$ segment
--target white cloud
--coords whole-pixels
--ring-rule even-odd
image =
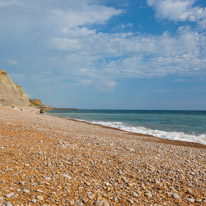
[[[105,84],[107,87],[112,88],[116,87],[117,85],[118,84],[114,81],[106,81]]]
[[[106,6],[100,3],[96,0],[68,0],[70,1],[63,0],[59,1],[53,0],[43,0],[45,1],[38,0],[34,1],[24,0],[0,0],[0,17],[5,21],[3,22],[16,23],[21,24],[30,23],[30,26],[37,26],[40,24],[48,25],[49,29],[58,29],[62,30],[73,27],[92,24],[103,24],[115,15],[119,15],[123,13],[123,10],[112,7]]]
[[[57,23],[64,30],[68,28],[97,23],[98,24],[102,24],[109,20],[112,16],[121,14],[123,11],[119,9],[111,8],[113,7],[108,7],[101,5],[95,5],[97,4],[91,5],[83,4],[82,8],[78,1],[78,7],[73,7],[66,10],[60,10],[56,9],[52,11],[52,15],[53,21]]]
[[[37,70],[41,72],[38,68],[40,64],[49,62],[53,71],[57,68],[60,75],[62,75],[62,82],[66,82],[66,77],[72,78],[76,83],[84,86],[99,85],[104,88],[115,88],[119,79],[126,78],[136,78],[161,77],[170,74],[186,75],[205,74],[206,70],[206,35],[203,30],[201,32],[197,32],[189,27],[180,27],[176,34],[172,35],[166,32],[161,35],[134,33],[108,33],[98,32],[95,28],[96,24],[104,24],[113,17],[121,14],[125,11],[100,4],[98,0],[71,0],[69,1],[61,0],[61,4],[55,0],[39,0],[33,1],[23,0],[19,1],[11,0],[4,1],[0,0],[0,17],[5,20],[0,22],[0,27],[2,23],[7,28],[16,29],[27,37],[21,41],[23,48],[24,40],[29,42],[34,47],[38,45],[36,52],[47,50],[50,56],[39,63],[35,63]],[[182,0],[148,0],[148,4],[154,8],[158,18],[164,18],[176,21],[196,21],[204,23],[205,8],[194,7],[194,1],[190,0],[186,1]],[[40,82],[46,82],[50,84],[52,82],[50,77],[38,77]],[[132,24],[123,24],[123,28],[132,26]],[[8,62],[15,64],[15,60],[9,60]],[[26,24],[27,26],[20,27],[21,24]],[[28,52],[28,46],[26,41],[26,49]],[[3,5],[8,8],[3,10]],[[5,29],[0,29],[3,33]],[[16,37],[18,33],[14,32]],[[31,32],[26,33],[29,29]],[[66,85],[62,83],[62,87]]]
[[[6,59],[6,62],[11,65],[17,65],[21,63],[15,60],[10,59]]]
[[[160,76],[165,76],[169,74],[177,74],[188,75],[204,73],[206,72],[205,63],[206,65],[206,48],[202,45],[206,45],[206,33],[199,33],[190,29],[190,27],[180,27],[176,35],[172,36],[166,32],[162,35],[144,35],[132,33],[119,33],[111,34],[99,33],[82,28],[74,29],[67,32],[67,37],[59,38],[52,38],[51,45],[62,53],[66,53],[68,63],[74,65],[75,71],[74,73],[79,75],[100,78],[103,76],[107,77],[120,78],[131,77],[136,78]]]
[[[206,8],[202,8],[197,6],[194,6],[195,0],[147,0],[148,5],[152,7],[154,7],[156,13],[156,17],[162,19],[168,19],[172,21],[186,21],[197,22],[201,24],[203,24],[204,21],[205,23],[206,15]]]

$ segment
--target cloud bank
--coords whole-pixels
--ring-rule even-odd
[[[201,27],[206,28],[205,26],[206,18],[206,7],[202,8],[198,6],[195,6],[195,0],[147,0],[148,5],[154,8],[156,15],[157,18],[164,19],[168,19],[171,21],[186,21],[197,22]]]
[[[67,76],[72,74],[74,81],[83,86],[88,86],[99,83],[105,87],[113,89],[116,86],[119,79],[130,78],[140,78],[163,77],[171,74],[180,75],[202,75],[206,73],[206,34],[204,28],[206,20],[206,9],[195,5],[195,0],[147,0],[148,5],[154,9],[157,18],[162,19],[167,19],[171,21],[183,21],[195,22],[201,26],[201,31],[186,24],[178,28],[176,34],[171,34],[166,31],[162,34],[148,34],[136,32],[111,32],[99,29],[99,25],[106,27],[108,22],[112,21],[113,18],[127,14],[127,10],[115,8],[102,3],[96,0],[89,0],[71,1],[62,0],[58,1],[54,0],[35,1],[21,0],[0,0],[0,17],[5,20],[0,22],[3,33],[7,31],[15,33],[18,41],[23,41],[21,46],[25,49],[33,48],[33,55],[39,55],[40,51],[48,51],[46,60],[41,59],[40,63],[50,60],[50,67],[44,69],[47,72],[56,67],[63,80],[67,81]],[[14,57],[7,56],[6,59],[11,59]],[[11,62],[17,64],[18,60]]]

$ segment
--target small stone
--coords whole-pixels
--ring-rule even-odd
[[[105,186],[109,187],[111,185],[109,184],[111,183],[107,182],[106,181]]]
[[[91,185],[90,182],[85,182],[85,184],[86,186],[90,186]]]
[[[203,201],[200,199],[196,199],[195,202],[200,203]]]
[[[172,194],[174,195],[172,195],[174,199],[179,199],[180,198],[178,194],[174,193]]]
[[[84,206],[84,204],[80,202],[76,202],[76,205],[79,206]]]
[[[31,165],[28,164],[24,164],[25,167],[29,167]]]
[[[123,174],[122,170],[119,170],[118,173],[120,175],[122,175]]]
[[[155,184],[160,184],[160,181],[159,180],[155,180]]]
[[[10,198],[14,196],[14,193],[12,192],[8,194],[5,196],[8,198]]]
[[[87,203],[89,201],[87,199],[83,198],[82,199],[83,203]]]
[[[146,192],[145,195],[146,196],[149,198],[152,198],[152,193],[150,192]]]
[[[0,196],[0,201],[1,203],[4,199],[4,198]]]
[[[140,196],[135,192],[134,193],[133,191],[132,196],[137,198],[138,197]]]
[[[134,152],[136,151],[132,148],[128,148],[128,151],[133,152]]]
[[[63,176],[66,180],[67,179],[71,180],[71,176],[67,175],[68,174],[63,174]]]
[[[33,183],[34,181],[34,179],[32,178],[30,178],[30,183]]]
[[[6,201],[5,206],[12,206],[12,204],[8,201]]]
[[[20,181],[20,183],[19,184],[23,186],[25,185],[25,181]]]
[[[51,179],[51,177],[44,177],[46,181],[50,181]]]
[[[42,201],[44,200],[43,196],[37,195],[37,200]]]
[[[31,201],[32,203],[36,203],[38,201],[36,199],[32,199]]]
[[[186,192],[189,194],[192,194],[192,190],[193,189],[187,188]]]
[[[51,165],[51,161],[48,161],[48,162],[47,166],[50,167]]]
[[[196,201],[192,198],[186,198],[187,201],[191,203],[194,203]]]
[[[125,184],[128,184],[128,182],[126,178],[124,177],[122,177],[122,181],[123,180]]]
[[[29,193],[31,191],[27,189],[23,189],[24,194],[25,193]]]
[[[103,200],[98,200],[97,202],[96,200],[95,206],[109,206],[111,205],[107,202]]]
[[[96,195],[94,193],[90,192],[88,192],[88,198],[92,200],[95,199]]]
[[[128,199],[127,201],[132,204],[134,204],[134,201],[132,199]]]

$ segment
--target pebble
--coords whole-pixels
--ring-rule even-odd
[[[118,173],[120,175],[122,175],[123,174],[122,170],[119,170]]]
[[[189,194],[192,194],[192,190],[193,189],[187,188],[186,192]]]
[[[68,174],[63,174],[62,176],[67,179],[71,180],[71,176],[67,175]]]
[[[44,177],[46,181],[50,181],[51,179],[51,177]]]
[[[133,191],[132,196],[137,198],[138,197],[140,196],[135,192],[134,193]]]
[[[187,201],[191,203],[194,203],[196,201],[192,198],[186,198]]]
[[[94,198],[95,200],[96,195],[94,193],[90,192],[88,192],[88,195],[89,199],[93,200]]]
[[[128,148],[128,151],[133,152],[134,152],[136,151],[132,148]]]
[[[95,204],[95,206],[110,206],[110,204],[104,200],[97,200]]]
[[[200,203],[203,201],[200,199],[196,199],[195,202]]]
[[[20,185],[24,186],[25,185],[25,181],[20,181]]]
[[[5,196],[8,198],[10,198],[14,196],[14,193],[12,192],[10,193],[9,193]]]
[[[128,182],[126,178],[124,177],[122,177],[122,181],[123,180],[125,184],[128,184]]]
[[[42,201],[44,200],[43,196],[37,195],[37,200]]]
[[[28,164],[24,164],[25,167],[29,167],[31,165]]]
[[[111,183],[107,182],[106,181],[105,186],[109,187],[111,185],[109,184]]]
[[[134,201],[131,199],[126,200],[131,204],[134,204]]]
[[[29,193],[31,191],[27,189],[23,189],[24,194],[25,193]]]
[[[79,206],[84,206],[84,204],[80,202],[76,202],[76,205]]]
[[[82,199],[83,203],[87,203],[89,201],[87,199],[83,198]]]
[[[12,205],[8,200],[5,204],[5,206],[12,206]]]
[[[32,203],[36,203],[38,201],[36,199],[32,199],[31,201]]]
[[[175,199],[179,199],[180,198],[178,194],[174,193],[173,193],[172,197]]]
[[[152,193],[150,192],[146,192],[145,195],[146,196],[149,198],[152,198]]]

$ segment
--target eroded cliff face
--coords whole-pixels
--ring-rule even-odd
[[[15,84],[5,71],[0,69],[0,105],[7,105],[22,106],[26,106],[30,105],[29,99],[28,98],[26,94],[23,90],[19,85]]]

